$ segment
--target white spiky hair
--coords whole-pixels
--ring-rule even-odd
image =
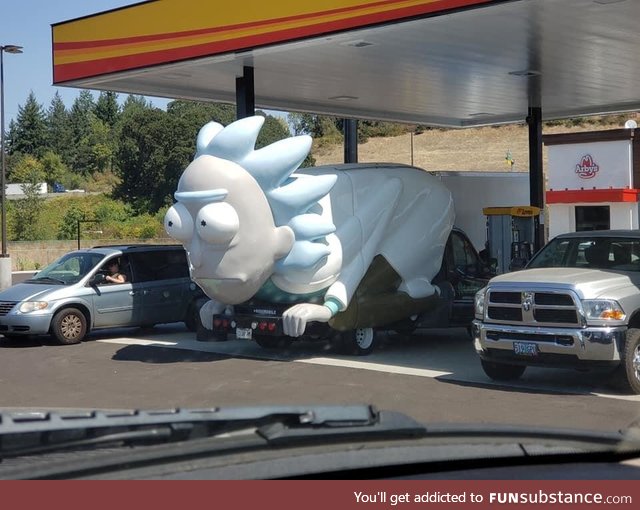
[[[197,139],[195,159],[204,154],[232,161],[245,169],[257,182],[265,194],[272,211],[276,226],[288,225],[295,233],[295,242],[291,251],[286,257],[278,262],[279,270],[307,268],[315,265],[329,254],[329,248],[322,242],[325,236],[335,231],[334,224],[312,211],[320,199],[327,195],[337,180],[337,175],[327,175],[315,176],[293,174],[307,156],[311,147],[312,139],[306,135],[287,138],[273,143],[259,150],[254,150],[256,141],[265,119],[261,115],[241,119],[225,127],[215,122],[210,122],[200,129]]]

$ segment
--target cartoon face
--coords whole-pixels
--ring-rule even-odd
[[[289,226],[275,227],[271,210],[263,191],[253,177],[236,163],[209,155],[202,155],[192,162],[181,176],[176,194],[177,203],[167,211],[164,222],[165,229],[170,236],[182,243],[188,254],[191,276],[209,297],[226,304],[236,304],[252,298],[273,272],[275,261],[288,253],[293,245],[294,235]]]

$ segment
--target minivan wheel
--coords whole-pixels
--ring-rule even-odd
[[[515,380],[521,377],[526,370],[526,366],[522,365],[514,365],[492,362],[484,360],[481,360],[481,364],[485,374],[495,381],[508,381]]]
[[[79,310],[75,308],[67,308],[58,312],[53,318],[51,328],[51,333],[56,341],[60,344],[68,345],[71,344],[76,344],[82,341],[87,332],[87,328],[86,319],[83,313]]]
[[[640,329],[631,328],[627,330],[626,335],[624,348],[621,353],[621,364],[617,369],[615,375],[615,381],[621,390],[635,394],[640,394]]]

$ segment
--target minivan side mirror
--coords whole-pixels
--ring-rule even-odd
[[[99,284],[104,283],[105,279],[105,275],[103,273],[99,272],[100,273],[97,273],[91,278],[90,283],[91,285],[95,285]]]

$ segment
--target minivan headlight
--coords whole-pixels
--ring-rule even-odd
[[[486,287],[480,290],[476,293],[474,303],[475,313],[475,317],[481,320],[484,316],[485,297],[486,291]]]
[[[614,300],[599,299],[597,300],[583,300],[582,303],[586,318],[589,320],[612,320],[619,321],[624,320],[626,316],[622,308],[618,302]]]
[[[47,308],[49,302],[43,301],[26,301],[21,303],[18,310],[22,313],[27,313]]]

